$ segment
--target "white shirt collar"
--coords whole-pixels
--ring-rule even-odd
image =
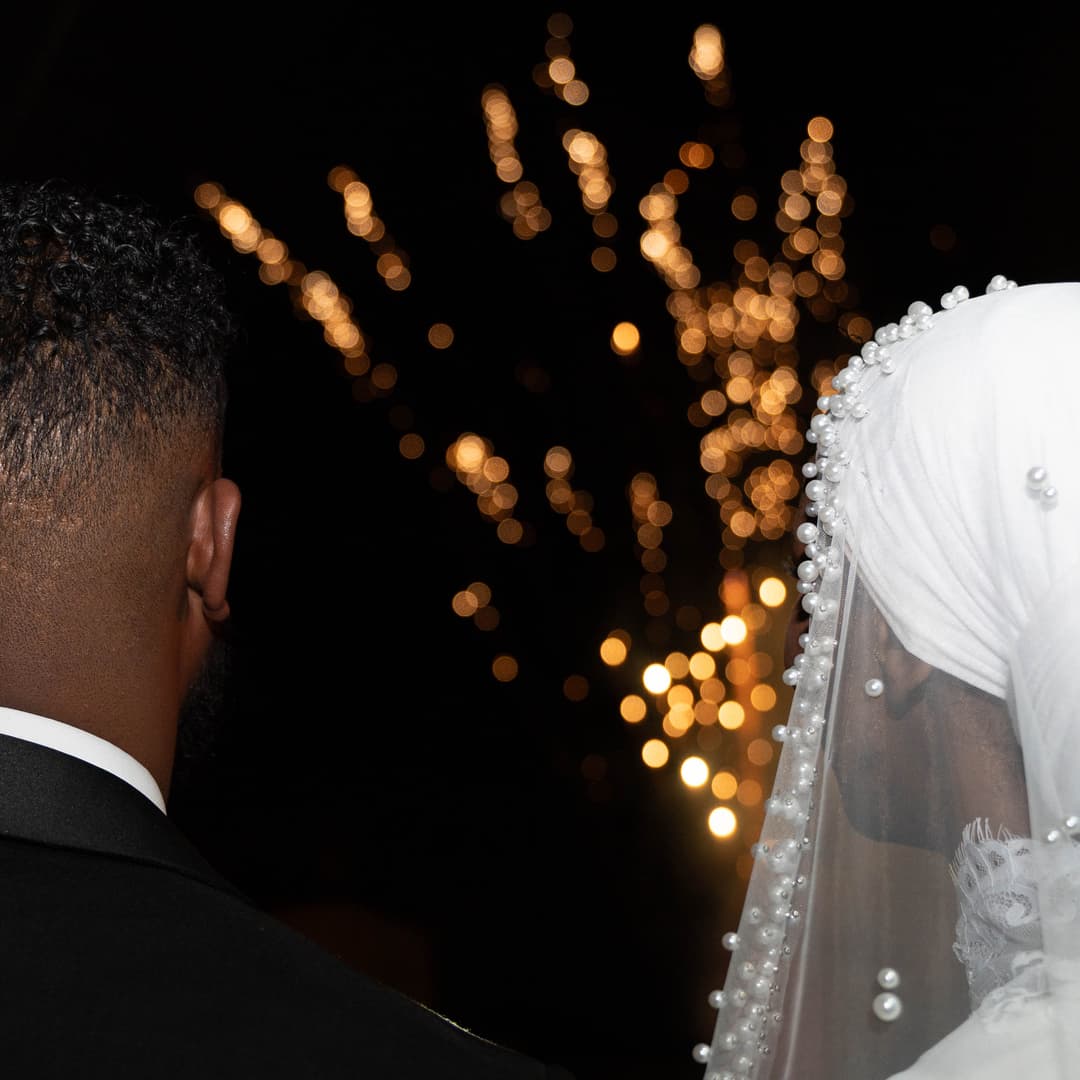
[[[46,717],[7,707],[0,706],[0,733],[39,744],[80,759],[111,773],[134,787],[155,804],[162,813],[166,813],[165,802],[160,789],[150,772],[132,756],[111,742],[74,726]]]

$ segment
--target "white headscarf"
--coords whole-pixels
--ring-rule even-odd
[[[1047,751],[1038,788],[1053,819],[1080,807],[1080,701],[1073,672],[1080,672],[1080,484],[1075,480],[1080,434],[1080,282],[1030,284],[973,297],[934,314],[932,330],[888,345],[896,366],[858,395],[868,413],[846,437],[852,464],[837,492],[854,534],[860,537],[861,574],[902,645],[912,654],[997,697],[1013,699],[1018,691],[1027,702]],[[1023,736],[1033,752],[1033,730]]]
[[[776,729],[782,748],[738,928],[721,939],[732,953],[723,988],[710,999],[719,1012],[712,1042],[695,1048],[709,1078],[826,1080],[1011,1080],[1021,1059],[1040,1080],[1080,1080],[1080,706],[1080,483],[1075,442],[1080,434],[1080,282],[1016,284],[998,276],[982,296],[958,287],[942,297],[940,311],[916,301],[898,323],[884,325],[836,377],[810,425],[819,450],[807,467],[806,561],[798,567],[803,606],[813,617],[785,683],[795,688],[785,724]]]

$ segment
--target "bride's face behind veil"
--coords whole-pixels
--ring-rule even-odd
[[[1028,814],[1023,762],[1005,702],[931,665],[907,651],[860,581],[853,586],[841,622],[850,621],[847,632],[873,647],[847,651],[847,667],[835,702],[828,764],[838,786],[845,813],[852,827],[869,839],[901,843],[953,856],[964,826],[977,817],[987,817],[995,829],[1002,824],[1017,835],[1029,835]],[[799,636],[808,630],[811,616],[802,608],[801,595],[794,604],[784,639],[785,666],[789,668],[800,651]],[[868,680],[877,678],[884,688],[875,706],[868,702],[863,688]],[[797,561],[805,557],[804,545],[794,540]],[[852,670],[853,662],[867,667],[865,671]]]

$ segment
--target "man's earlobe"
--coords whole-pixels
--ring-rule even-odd
[[[189,556],[189,584],[201,597],[204,615],[209,621],[224,621],[230,614],[227,591],[235,540],[235,530],[241,504],[240,490],[231,479],[220,477],[201,491],[194,511],[196,516]]]

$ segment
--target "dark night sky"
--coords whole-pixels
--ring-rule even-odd
[[[39,3],[8,31],[0,167],[6,176],[62,176],[144,197],[172,215],[194,214],[193,186],[212,178],[241,200],[309,266],[327,270],[350,297],[375,359],[394,362],[401,379],[387,398],[359,404],[315,325],[294,319],[284,290],[259,285],[253,260],[235,253],[210,223],[202,226],[247,329],[234,368],[225,468],[244,492],[232,589],[237,661],[226,731],[215,759],[178,789],[170,812],[213,862],[262,903],[364,967],[490,1037],[573,1068],[579,1079],[698,1077],[689,1048],[712,1033],[705,993],[723,977],[716,942],[737,916],[740,886],[730,870],[737,843],[723,850],[700,828],[708,798],[688,794],[671,768],[648,773],[616,706],[634,671],[603,669],[596,648],[607,629],[625,625],[648,653],[625,486],[637,470],[652,471],[675,510],[666,576],[673,603],[717,607],[719,525],[696,459],[700,432],[685,420],[694,389],[676,358],[664,283],[638,253],[638,203],[690,139],[735,138],[747,154],[742,169],[695,173],[678,217],[706,282],[730,276],[734,240],[749,234],[775,255],[780,238],[767,219],[736,230],[728,206],[735,187],[754,187],[769,208],[814,114],[833,120],[836,162],[856,202],[844,225],[848,276],[874,326],[962,281],[979,293],[998,271],[1023,282],[1075,278],[1079,34],[1030,7],[1005,22],[909,11],[881,35],[875,8],[728,13],[728,5],[661,4],[650,17],[524,4],[421,15],[411,6],[285,5],[280,16],[213,4],[167,7]],[[460,484],[437,488],[442,452],[464,430],[483,433],[508,460],[536,541],[520,549],[501,544]],[[519,115],[518,153],[554,217],[550,231],[524,243],[495,212],[501,185],[488,160],[479,96],[489,82],[504,85]],[[558,137],[569,122],[592,130],[606,145],[615,186],[617,270],[604,276],[588,268],[593,238]],[[398,295],[383,287],[366,244],[347,235],[326,173],[345,162],[372,188],[376,210],[409,257],[414,286]],[[543,498],[542,453],[554,443],[570,447],[609,544],[586,555]],[[571,54],[592,96],[575,111],[531,82],[554,10],[572,15]],[[708,105],[685,60],[695,26],[713,21],[725,35],[735,99],[725,112]],[[450,612],[449,597],[475,579],[487,581],[503,621],[487,634]],[[622,365],[606,345],[611,326],[629,317],[642,329],[641,360]],[[428,447],[418,462],[397,454],[403,404]],[[491,657],[506,650],[520,659],[521,677],[504,686],[490,676]],[[435,354],[424,338],[435,320],[455,326],[454,348]],[[548,372],[550,389],[530,393],[518,375],[529,364]],[[572,673],[591,682],[585,701],[567,701],[561,684]],[[958,240],[947,253],[930,245],[930,228],[949,224]],[[599,785],[581,775],[585,757],[600,754],[608,771]]]

